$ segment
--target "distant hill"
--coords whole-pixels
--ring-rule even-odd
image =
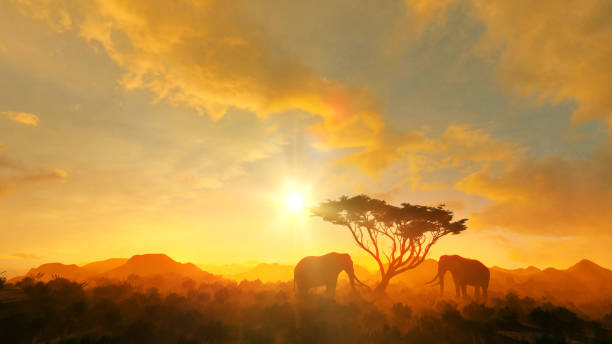
[[[433,259],[427,259],[420,264],[420,265],[413,269],[407,271],[393,278],[397,281],[413,286],[418,286],[420,287],[434,278],[437,274],[437,261]]]
[[[541,270],[535,267],[531,266],[526,268],[512,269],[505,269],[495,266],[490,268],[491,274],[491,281],[495,281],[497,286],[515,285],[518,283],[522,283],[526,282],[529,278],[536,274],[541,272]]]
[[[215,279],[215,275],[213,275],[200,269],[191,263],[179,263],[164,254],[146,254],[142,255],[136,255],[127,260],[124,264],[102,274],[100,276],[113,279],[126,279],[131,275],[145,276],[166,275],[171,274],[194,279],[199,281],[204,280],[211,280]]]
[[[113,258],[78,266],[73,264],[49,263],[30,269],[26,275],[11,279],[8,283],[14,283],[27,276],[33,277],[40,276],[40,280],[47,281],[57,276],[79,281],[102,283],[106,280],[126,280],[146,286],[152,284],[157,287],[178,287],[190,279],[195,283],[213,283],[226,281],[222,277],[203,270],[191,263],[179,263],[164,254],[143,254],[128,258]],[[591,261],[585,259],[566,269],[547,268],[542,270],[532,266],[518,269],[506,269],[495,266],[490,268],[491,274],[489,291],[505,293],[513,291],[521,295],[537,297],[542,296],[564,298],[580,302],[607,297],[612,301],[612,270],[604,268]],[[238,281],[259,279],[263,282],[293,281],[293,266],[274,263],[261,263],[237,274],[225,274],[226,278]],[[403,285],[411,288],[420,289],[437,274],[437,261],[428,259],[415,268],[395,277],[392,281],[392,285]],[[379,280],[378,271],[370,271],[356,264],[355,271],[358,278],[369,285],[373,285]],[[452,277],[447,273],[445,280],[449,296],[453,293]],[[236,272],[249,266],[235,264]],[[339,280],[346,281],[346,275],[342,273]]]
[[[129,260],[126,258],[111,258],[106,260],[94,262],[87,264],[83,265],[82,268],[93,274],[99,274],[116,268],[126,263]]]
[[[566,269],[559,269],[549,268],[542,270],[532,266],[516,269],[505,269],[495,266],[490,268],[491,276],[489,287],[489,291],[506,293],[512,291],[524,296],[540,297],[545,296],[550,298],[569,299],[579,302],[584,302],[598,298],[607,298],[612,300],[612,270],[604,268],[591,261],[585,259]],[[421,265],[398,276],[391,282],[395,284],[400,283],[416,288],[421,288],[437,274],[437,261],[428,258]],[[445,277],[445,294],[452,295],[454,291],[451,274],[447,273]],[[472,294],[472,288],[468,287],[468,293]]]
[[[74,264],[68,265],[60,263],[52,263],[44,264],[36,268],[30,269],[26,275],[16,277],[8,281],[10,283],[15,283],[21,280],[25,277],[37,278],[42,281],[49,281],[57,276],[77,281],[125,280],[132,276],[146,277],[159,276],[176,280],[192,279],[196,282],[217,282],[222,281],[221,277],[209,273],[200,269],[191,263],[179,263],[164,254],[145,254],[143,255],[136,255],[128,259],[124,258],[115,258],[89,263],[80,267]]]
[[[283,265],[276,263],[268,264],[270,263],[261,263],[251,269],[242,273],[234,275],[229,275],[226,277],[239,281],[244,280],[248,280],[250,281],[259,279],[263,282],[293,281],[293,266],[289,265]]]
[[[513,286],[519,293],[528,295],[532,294],[536,295],[541,293],[569,297],[575,300],[583,300],[590,299],[596,295],[607,295],[612,296],[612,270],[604,268],[590,261],[585,259],[567,269],[563,270],[548,268],[533,274],[525,281]]]
[[[68,265],[60,263],[47,263],[35,268],[30,269],[25,275],[12,278],[7,282],[11,283],[15,283],[21,280],[25,277],[35,277],[42,281],[48,281],[55,278],[56,276],[78,281],[82,281],[88,278],[92,275],[89,271],[82,268],[74,264]]]
[[[246,263],[220,264],[222,265],[206,264],[197,264],[198,267],[203,270],[214,274],[219,275],[230,278],[234,275],[238,275],[246,272],[256,267],[260,262],[244,262]]]

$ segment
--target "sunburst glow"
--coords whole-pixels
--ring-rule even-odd
[[[303,194],[297,193],[290,193],[286,200],[286,204],[289,210],[294,211],[298,211],[304,208],[305,203]]]

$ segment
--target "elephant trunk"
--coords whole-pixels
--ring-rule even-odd
[[[441,273],[439,272],[440,277],[439,280],[440,290],[440,294],[442,297],[444,290],[444,275],[446,271],[444,269]]]
[[[440,290],[440,294],[442,297],[444,290],[444,276],[447,270],[443,267],[441,269],[440,265],[438,270],[439,280]]]
[[[354,270],[352,266],[348,266],[350,267],[346,267],[345,270],[349,278],[351,288],[354,290],[355,290],[355,280],[357,280],[356,276],[355,275]]]

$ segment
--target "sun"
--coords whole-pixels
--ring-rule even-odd
[[[289,210],[296,212],[304,208],[305,204],[304,197],[302,194],[298,193],[290,193],[286,200],[286,204]]]

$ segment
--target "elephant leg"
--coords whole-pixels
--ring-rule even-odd
[[[459,284],[455,284],[456,290],[456,297],[460,297],[461,292],[461,288]]]
[[[467,287],[467,285],[465,284],[463,285],[462,285],[461,289],[462,295],[463,297],[467,297],[467,291],[466,293]]]
[[[303,298],[305,298],[307,296],[308,292],[308,288],[307,288],[303,286],[298,286],[297,289],[297,293],[298,297]]]
[[[483,291],[483,297],[486,301],[487,297],[487,287],[485,286],[482,287]]]
[[[335,293],[337,282],[337,280],[335,280],[328,283],[327,282],[326,289],[326,295],[331,298],[333,298],[335,297]]]
[[[474,287],[474,297],[477,299],[481,298],[480,297],[480,286],[476,285]]]

